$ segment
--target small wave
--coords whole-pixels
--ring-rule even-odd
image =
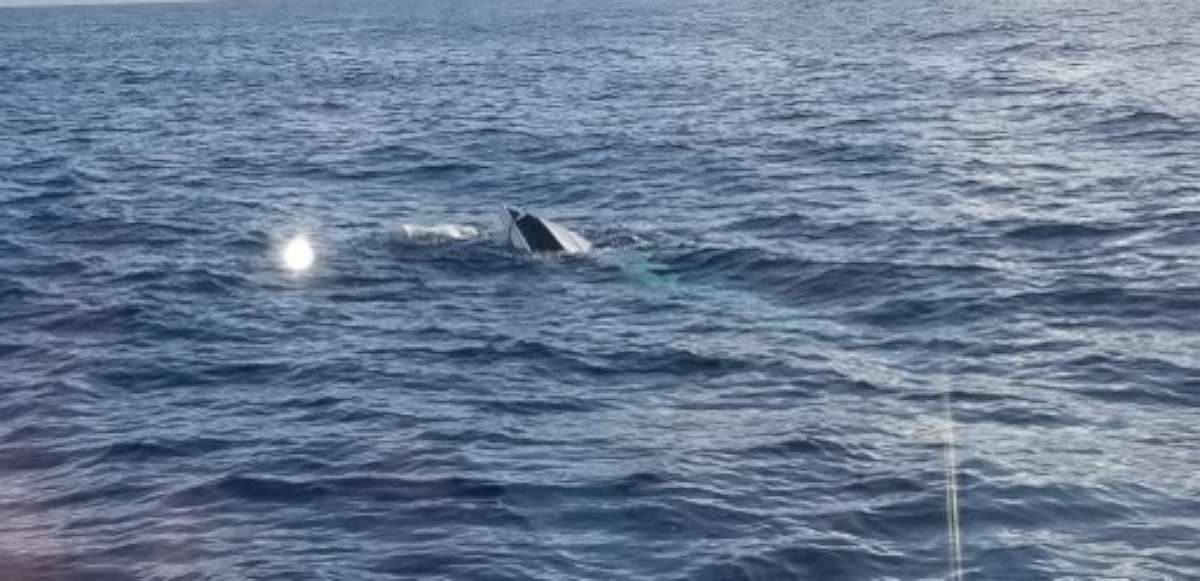
[[[1144,52],[1161,52],[1165,53],[1182,50],[1191,50],[1200,47],[1197,43],[1191,42],[1184,40],[1166,40],[1164,41],[1148,42],[1127,46],[1122,48],[1122,52],[1133,54]]]
[[[18,300],[31,298],[40,295],[37,291],[20,281],[0,279],[0,299],[7,300]]]
[[[619,352],[609,357],[615,362],[625,362],[625,368],[631,371],[642,373],[663,373],[681,377],[696,375],[714,376],[741,371],[752,368],[754,364],[748,361],[727,355],[705,354],[686,349],[671,348],[648,353],[642,352]],[[617,370],[622,368],[614,365]]]
[[[1028,292],[996,297],[976,296],[948,296],[933,298],[889,298],[855,315],[856,319],[869,324],[892,328],[906,326],[935,324],[947,321],[963,322],[1023,315],[1031,315],[1053,320],[1077,321],[1085,318],[1092,324],[1127,324],[1132,321],[1164,328],[1181,328],[1196,324],[1194,315],[1200,307],[1200,297],[1196,297],[1196,289],[1181,288],[1168,291],[1147,291],[1108,286],[1104,287],[1064,289],[1040,292]]]
[[[1163,405],[1197,407],[1200,403],[1196,390],[1200,383],[1197,367],[1177,362],[1127,353],[1123,354],[1099,354],[1080,357],[1063,363],[1058,374],[1059,378],[1078,383],[1080,387],[1072,389],[1080,394],[1103,400],[1130,404]]]
[[[867,460],[870,456],[831,439],[814,436],[800,436],[776,442],[759,444],[747,449],[745,453],[762,457],[776,457],[790,459],[805,457],[814,457],[838,461],[846,459]]]
[[[989,422],[997,424],[1004,424],[1027,429],[1037,426],[1042,427],[1071,427],[1083,424],[1079,419],[1056,410],[1045,411],[1038,408],[1045,407],[1044,403],[1033,404],[1023,403],[1019,405],[1006,405],[990,407],[986,412],[976,413],[967,413],[959,412],[959,418],[964,421],[975,422]]]
[[[62,171],[50,175],[22,176],[15,176],[11,179],[14,183],[32,188],[37,188],[37,193],[16,198],[11,201],[27,204],[50,202],[67,199],[72,199],[82,194],[92,194],[96,193],[82,178],[68,171]]]
[[[1140,110],[1101,121],[1095,124],[1098,127],[1117,127],[1143,124],[1160,123],[1178,123],[1179,119],[1169,114],[1155,111],[1143,110]]]
[[[831,163],[860,164],[878,164],[902,161],[909,152],[909,148],[902,144],[879,142],[828,141],[808,138],[780,140],[762,157],[766,160],[777,162],[795,162],[801,160],[812,160]],[[842,122],[834,122],[825,127],[832,128]]]
[[[767,121],[803,121],[822,118],[828,114],[824,112],[808,109],[785,107],[763,115],[763,119]]]
[[[192,225],[168,223],[163,221],[133,221],[111,216],[80,216],[78,212],[66,210],[34,212],[24,219],[27,226],[50,235],[54,241],[67,244],[106,246],[166,246],[184,243],[208,232],[204,228]]]
[[[148,441],[130,441],[115,443],[105,447],[99,455],[101,461],[139,462],[157,459],[186,456],[185,452],[179,448],[168,444]]]
[[[28,345],[8,343],[0,343],[0,357],[16,354],[30,348]]]
[[[493,499],[504,495],[506,488],[501,482],[457,476],[420,480],[375,476],[348,476],[328,478],[294,479],[234,473],[177,491],[168,497],[168,503],[183,506],[205,505],[228,499],[236,499],[245,501],[302,504],[326,498],[349,498],[391,502],[448,501],[459,499]]]
[[[195,438],[183,440],[135,440],[112,443],[98,450],[94,459],[99,462],[118,462],[131,463],[166,460],[166,459],[196,456],[210,452],[222,450],[231,447],[233,443],[225,440],[210,438]]]
[[[111,283],[140,291],[153,291],[165,293],[178,293],[186,295],[227,295],[244,283],[244,276],[222,273],[205,268],[193,268],[176,270],[161,268],[140,268],[117,274],[110,279]]]
[[[698,581],[715,581],[731,579],[762,580],[777,579],[846,579],[859,577],[864,569],[876,573],[866,577],[881,577],[904,565],[905,561],[897,554],[868,549],[845,540],[824,540],[819,544],[771,550],[761,554],[741,555],[720,557],[713,562],[703,564],[688,573],[687,579]]]
[[[991,279],[990,269],[973,265],[937,264],[909,264],[884,261],[874,262],[818,262],[751,248],[730,249],[699,249],[669,260],[663,274],[677,276],[684,282],[723,282],[737,285],[784,304],[811,305],[820,302],[853,302],[880,296],[893,296],[900,293],[921,291],[942,285],[948,276],[953,278],[957,287]]]
[[[328,98],[321,98],[319,99],[301,99],[294,105],[296,109],[307,111],[320,112],[347,111],[351,109],[351,105],[339,100]]]
[[[962,322],[996,314],[1000,307],[969,297],[950,297],[934,299],[899,298],[886,299],[876,305],[854,315],[861,322],[881,327],[888,328],[937,324],[949,320]]]
[[[1091,129],[1107,140],[1138,140],[1171,141],[1194,138],[1197,133],[1196,125],[1192,122],[1164,112],[1148,110],[1137,110],[1132,112],[1098,121],[1091,125]]]
[[[155,492],[154,487],[119,481],[94,483],[44,499],[39,504],[39,508],[46,510],[60,508],[80,509],[84,507],[102,505],[106,502],[113,501],[131,502]]]
[[[7,173],[14,174],[26,171],[51,170],[59,169],[68,162],[69,158],[67,156],[59,154],[60,155],[45,155],[41,157],[13,162],[6,163],[0,167]]]
[[[377,146],[363,151],[361,155],[364,161],[371,163],[384,163],[407,162],[419,163],[428,161],[434,157],[434,153],[405,144],[393,143]]]
[[[584,413],[598,411],[610,407],[606,404],[592,400],[584,400],[566,397],[546,399],[524,399],[500,401],[486,401],[474,402],[477,407],[487,411],[489,416],[496,417],[505,415],[528,416],[551,415],[558,415],[570,413]]]
[[[400,224],[395,231],[398,238],[405,240],[423,242],[437,242],[471,240],[481,237],[483,232],[480,228],[471,225],[451,224],[426,225],[412,224]]]
[[[1035,42],[1016,42],[995,50],[996,54],[1008,54],[1026,52],[1037,48],[1041,45]]]
[[[1122,503],[1112,501],[1103,490],[1081,483],[1057,483],[1035,484],[1013,483],[996,480],[980,479],[972,488],[972,518],[1015,528],[1026,528],[1045,521],[1047,515],[1070,520],[1072,524],[1079,526],[1101,525],[1111,521],[1130,518],[1136,510]]]
[[[987,37],[997,37],[1020,36],[1016,33],[1035,31],[1041,27],[1019,22],[1001,20],[987,25],[966,27],[954,30],[942,30],[916,36],[919,42],[960,42],[979,39]]]
[[[487,165],[463,161],[446,161],[444,162],[432,162],[424,163],[400,171],[401,174],[411,177],[435,178],[463,174],[468,174],[487,169]],[[392,172],[382,172],[386,175]]]
[[[1012,239],[1031,242],[1052,241],[1092,241],[1098,238],[1104,238],[1128,233],[1129,229],[1116,226],[1097,224],[1059,223],[1044,223],[1018,227],[1007,232],[1005,236]]]
[[[0,448],[0,462],[8,472],[32,471],[40,471],[59,467],[70,460],[69,455],[63,452],[50,450],[40,446],[10,446]]]
[[[129,328],[144,312],[144,308],[133,305],[109,305],[95,308],[78,308],[51,319],[41,324],[40,328],[47,331],[78,333],[93,333],[116,332]]]
[[[803,215],[795,213],[784,213],[770,216],[753,216],[738,220],[731,224],[730,228],[736,230],[743,230],[755,232],[760,231],[779,231],[790,234],[800,233],[813,227],[813,223],[811,219]]]

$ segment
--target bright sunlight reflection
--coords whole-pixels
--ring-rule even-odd
[[[302,272],[308,269],[312,266],[315,257],[313,249],[307,238],[303,235],[298,235],[288,241],[282,252],[282,257],[284,265],[290,270],[297,273]]]

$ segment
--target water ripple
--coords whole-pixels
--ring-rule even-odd
[[[1195,81],[1197,6],[1177,0],[1135,10],[1113,0],[1071,6],[1021,1],[985,4],[672,0],[658,3],[403,3],[358,0],[336,3],[217,3],[0,9],[0,361],[0,563],[6,579],[390,579],[947,579],[946,436],[955,434],[964,579],[1197,578],[1196,444],[1200,293]],[[494,214],[504,203],[541,212],[588,236],[597,251],[572,258],[524,257],[493,243]],[[305,273],[281,269],[280,248],[298,234],[311,240],[316,261]]]

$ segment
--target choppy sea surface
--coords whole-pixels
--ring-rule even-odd
[[[1200,577],[1200,44],[1200,4],[1189,1],[723,1],[356,0],[0,9],[0,579],[81,579],[951,579],[946,452],[954,452],[965,579],[1191,579]],[[537,211],[585,234],[598,248],[582,258],[529,258],[503,249],[487,236],[503,203]],[[316,247],[315,267],[299,275],[281,267],[280,247],[299,234]]]

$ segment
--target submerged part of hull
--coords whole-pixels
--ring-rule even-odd
[[[533,253],[559,253],[576,254],[588,252],[592,246],[585,238],[558,224],[534,215],[505,207],[501,214],[501,223],[504,231],[503,238],[508,244],[518,249]]]

